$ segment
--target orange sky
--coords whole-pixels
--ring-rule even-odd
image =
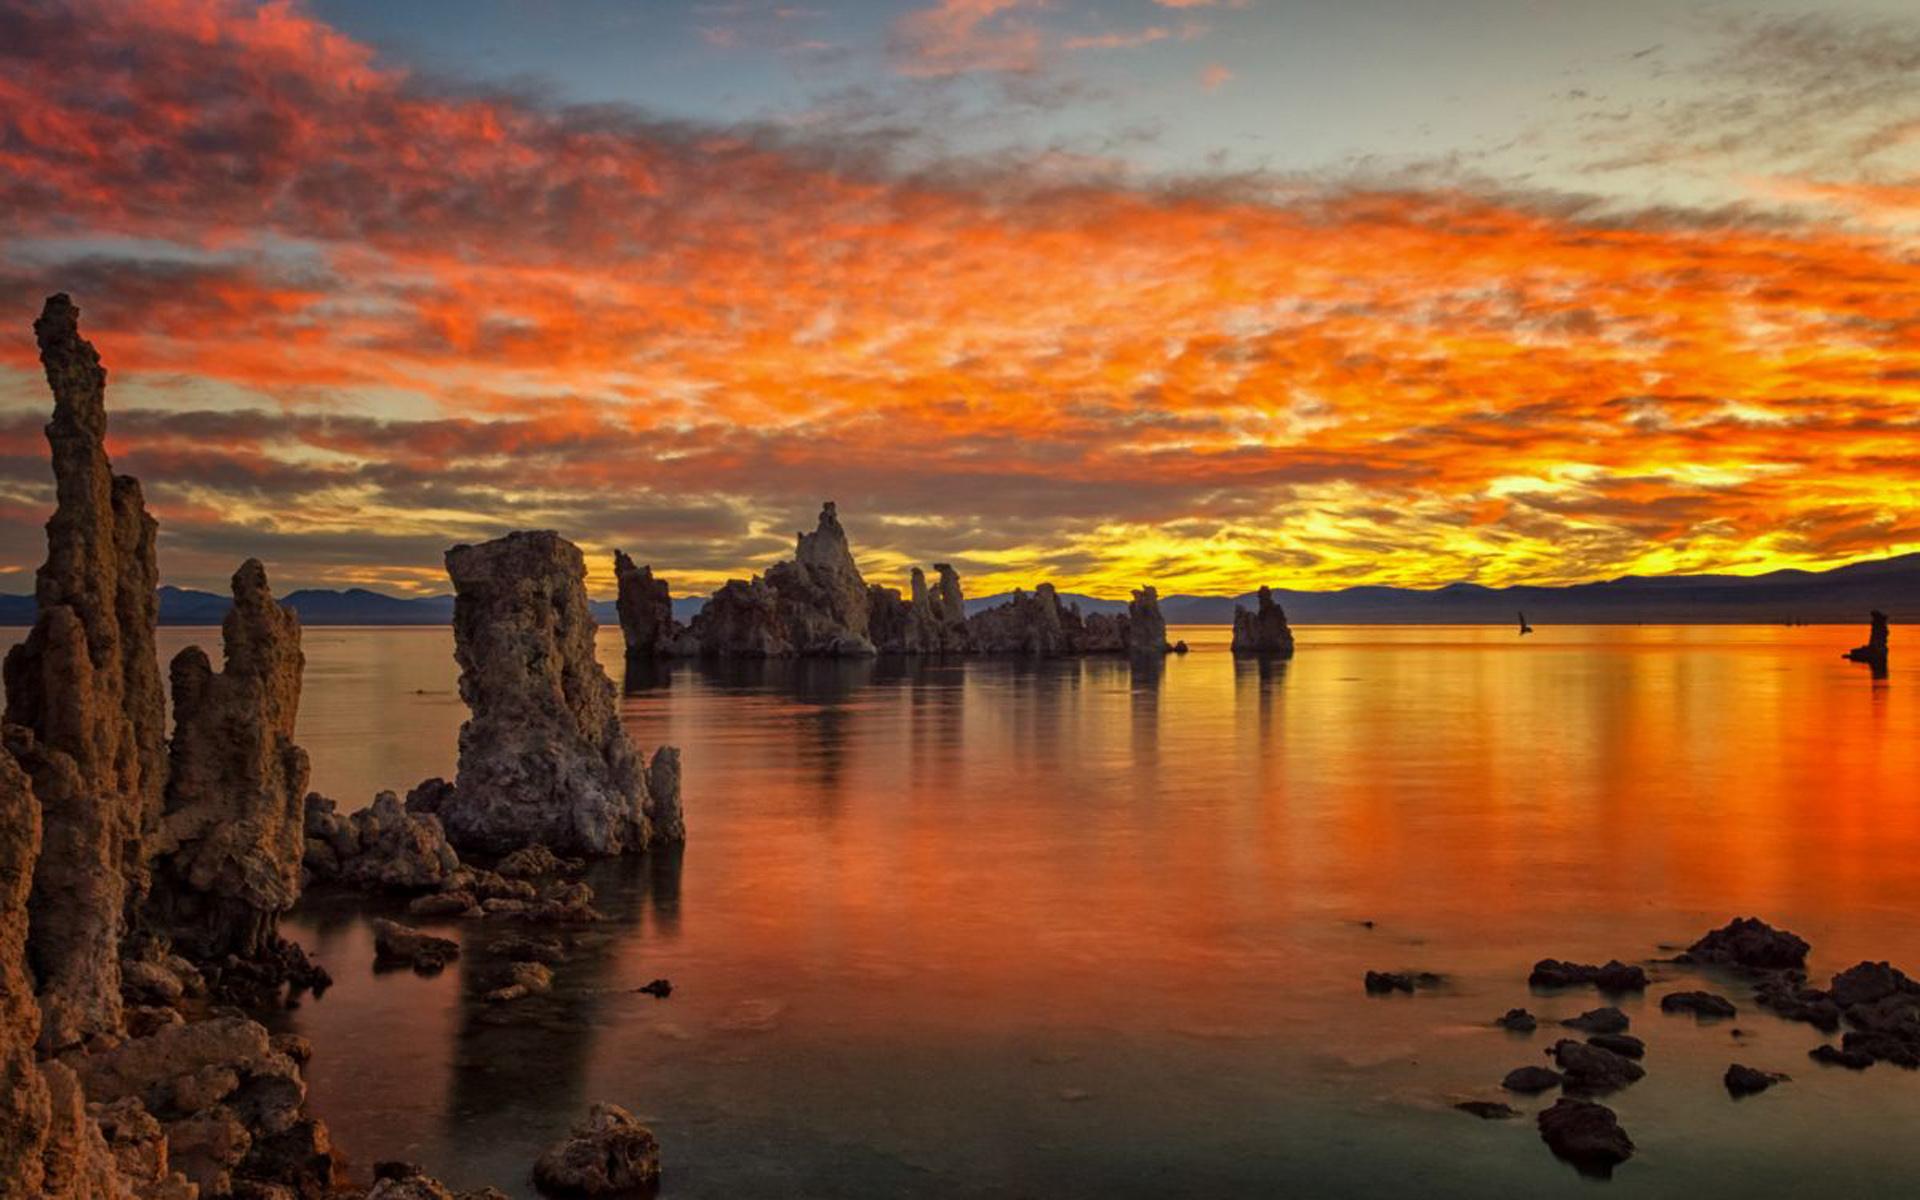
[[[1166,594],[1363,583],[1564,582],[1635,572],[1816,566],[1920,548],[1920,331],[1911,176],[1775,175],[1753,185],[1761,199],[1731,210],[1658,210],[1511,183],[1246,176],[1139,177],[1111,164],[1032,157],[903,170],[869,139],[661,121],[418,77],[296,8],[194,1],[47,6],[0,0],[13,39],[0,53],[0,329],[3,590],[27,591],[48,499],[30,324],[46,291],[70,290],[109,366],[116,463],[143,478],[163,526],[162,573],[204,587],[257,553],[283,583],[444,590],[441,548],[515,527],[554,527],[584,545],[604,586],[607,550],[622,546],[688,593],[780,556],[823,498],[836,498],[870,578],[900,583],[910,562],[955,561],[975,594],[1042,581],[1109,596],[1150,579]],[[1915,143],[1911,89],[1886,99],[1885,136]]]

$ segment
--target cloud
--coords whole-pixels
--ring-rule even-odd
[[[1202,87],[1209,91],[1216,91],[1235,78],[1235,73],[1223,64],[1209,62],[1200,72],[1200,80]]]
[[[1027,10],[1037,6],[1036,0],[939,0],[934,5],[905,14],[894,25],[892,46],[897,70],[906,76],[941,77],[977,72],[1028,72],[1038,68],[1043,42],[1041,31],[1033,24]]]

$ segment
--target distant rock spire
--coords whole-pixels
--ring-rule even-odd
[[[1256,610],[1250,611],[1238,604],[1235,608],[1231,648],[1234,655],[1290,658],[1294,652],[1294,639],[1282,607],[1273,600],[1271,589],[1263,585],[1258,592]]]

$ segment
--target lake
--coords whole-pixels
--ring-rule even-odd
[[[1053,1197],[1586,1195],[1594,1185],[1548,1154],[1530,1121],[1482,1122],[1448,1107],[1540,1057],[1559,1030],[1518,1038],[1489,1024],[1511,1005],[1562,1018],[1603,1002],[1590,990],[1530,996],[1525,977],[1536,958],[1649,960],[1740,914],[1760,915],[1811,940],[1817,977],[1869,956],[1920,968],[1920,683],[1896,629],[1895,670],[1882,682],[1838,657],[1862,628],[1565,628],[1302,627],[1292,663],[1235,662],[1219,627],[1176,629],[1194,648],[1150,677],[1118,661],[677,665],[628,682],[623,718],[638,744],[683,747],[688,840],[683,856],[599,866],[591,876],[611,920],[585,933],[550,996],[497,1007],[478,999],[502,925],[422,922],[463,940],[463,960],[438,978],[373,973],[368,905],[320,897],[288,923],[338,982],[283,1021],[313,1039],[312,1101],[363,1171],[382,1157],[417,1160],[451,1183],[531,1196],[530,1163],[593,1100],[614,1100],[644,1117],[662,1139],[667,1197]],[[1808,1061],[1818,1032],[1755,1010],[1741,981],[1657,966],[1655,987],[1622,1003],[1648,1044],[1647,1079],[1609,1100],[1640,1149],[1607,1186],[1622,1197],[1882,1192],[1912,1171],[1920,1076],[1883,1065],[1855,1075]],[[314,758],[314,787],[350,808],[453,768],[461,706],[447,629],[309,629],[300,739]],[[1717,1025],[1658,1012],[1663,992],[1698,985],[1724,992],[1742,1011]],[[1368,968],[1437,970],[1446,986],[1411,997],[1362,994]],[[1792,1073],[1793,1082],[1734,1103],[1719,1081],[1730,1061]],[[164,629],[161,650],[217,641],[217,631]],[[622,680],[618,630],[601,631],[602,660]],[[632,992],[656,976],[673,980],[670,1000]]]

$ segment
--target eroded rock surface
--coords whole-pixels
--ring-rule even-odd
[[[175,721],[163,817],[153,839],[154,881],[150,910],[156,923],[192,956],[211,960],[231,953],[252,958],[270,947],[280,915],[293,906],[300,893],[308,758],[293,739],[304,666],[297,615],[273,599],[262,563],[249,559],[232,578],[233,605],[223,623],[224,667],[217,673],[200,647],[188,647],[173,658],[171,673]]]
[[[617,596],[616,604],[628,656],[632,658],[654,658],[675,657],[698,653],[698,644],[687,629],[674,618],[668,583],[664,580],[655,578],[649,565],[636,565],[625,552],[616,550],[614,555]]]
[[[533,1172],[536,1186],[551,1195],[595,1198],[635,1194],[653,1186],[659,1177],[659,1145],[653,1134],[626,1110],[614,1104],[595,1103],[584,1121],[576,1125],[568,1137],[548,1149],[537,1161]]]
[[[43,1045],[59,1048],[120,1026],[119,947],[129,913],[146,889],[144,834],[157,820],[165,775],[163,698],[153,640],[157,614],[156,522],[146,513],[138,481],[113,474],[106,454],[105,371],[93,346],[78,334],[78,309],[64,294],[50,297],[34,328],[55,408],[46,433],[52,452],[57,502],[47,526],[48,556],[36,578],[37,621],[25,641],[8,652],[4,670],[9,747],[30,777],[42,812],[43,840],[30,903],[29,959],[40,988]]]
[[[572,855],[609,855],[644,849],[649,840],[647,768],[619,722],[614,686],[594,656],[595,624],[588,609],[583,559],[577,547],[552,532],[521,532],[478,545],[455,546],[445,556],[456,594],[454,628],[461,694],[473,713],[460,732],[458,773],[451,791],[434,805],[449,840],[459,851],[502,854],[536,842]]]
[[[438,816],[409,811],[392,791],[379,793],[371,807],[343,817],[332,800],[316,793],[307,795],[304,805],[304,866],[313,879],[338,881],[365,889],[404,892],[434,891],[451,885],[460,866],[459,854],[449,845]]]
[[[42,1156],[52,1116],[47,1088],[35,1060],[34,1048],[41,1021],[26,964],[28,928],[27,907],[41,836],[40,813],[28,779],[10,755],[0,751],[0,1195],[25,1197],[39,1194],[43,1173]]]
[[[1127,652],[1136,659],[1156,660],[1170,652],[1171,647],[1166,638],[1166,624],[1159,607],[1156,589],[1151,585],[1133,591],[1128,607],[1127,624]]]
[[[1269,587],[1263,585],[1258,592],[1256,610],[1250,611],[1239,605],[1235,606],[1231,650],[1235,655],[1248,656],[1292,657],[1295,647],[1293,635],[1282,607],[1274,601]]]

